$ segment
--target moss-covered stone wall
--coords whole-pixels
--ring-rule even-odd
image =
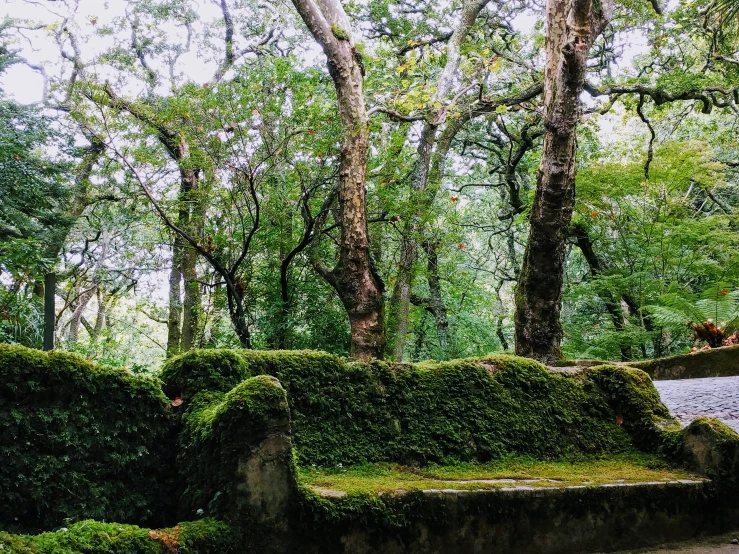
[[[299,464],[333,465],[380,461],[392,461],[408,464],[495,459],[512,453],[546,459],[582,454],[597,454],[626,451],[637,446],[655,447],[654,439],[634,438],[632,430],[644,425],[631,419],[646,416],[650,430],[657,419],[670,424],[669,412],[662,404],[647,375],[637,370],[615,369],[621,380],[595,369],[573,378],[554,374],[538,363],[524,358],[497,356],[424,364],[356,363],[318,352],[271,352],[206,350],[193,352],[168,361],[161,375],[165,392],[171,397],[184,397],[184,412],[196,405],[202,412],[203,391],[210,391],[214,403],[245,378],[265,373],[277,377],[286,390],[292,420],[293,438]],[[636,394],[628,418],[619,412],[622,392],[627,396]]]
[[[93,518],[108,521],[165,524],[176,500],[171,489],[175,451],[170,429],[172,420],[169,404],[157,380],[135,376],[125,371],[92,364],[75,355],[55,352],[45,353],[20,347],[0,345],[0,530],[48,530],[80,519]]]

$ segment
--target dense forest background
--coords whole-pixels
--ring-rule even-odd
[[[739,61],[735,2],[625,0],[587,3],[587,41],[553,52],[544,38],[560,21],[577,30],[580,0],[565,2],[565,16],[534,0],[421,0],[295,1],[217,0],[41,1],[15,0],[5,4],[6,18],[0,26],[2,86],[0,113],[0,341],[39,347],[43,336],[43,283],[46,272],[57,273],[57,345],[101,362],[147,372],[168,356],[196,347],[311,348],[345,355],[362,349],[397,360],[446,359],[504,351],[542,334],[566,358],[635,359],[676,354],[731,335],[739,317],[738,149]],[[574,205],[553,233],[539,223],[565,150],[573,154]],[[550,328],[527,324],[525,313],[552,290]],[[556,141],[567,134],[551,114],[567,116],[573,139],[558,151]],[[562,72],[580,64],[581,82],[564,98],[572,77]]]

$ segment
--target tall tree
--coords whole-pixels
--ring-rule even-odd
[[[340,226],[339,255],[336,265],[332,270],[316,262],[316,269],[336,291],[347,311],[351,328],[351,342],[350,355],[359,359],[382,358],[385,349],[384,284],[376,271],[370,251],[367,221],[366,186],[369,134],[368,119],[363,90],[364,69],[361,58],[352,41],[350,22],[339,0],[293,0],[294,5],[310,32],[326,54],[329,72],[336,88],[339,113],[343,131],[339,170],[338,205],[338,221]]]
[[[515,333],[517,354],[534,358],[546,363],[556,363],[561,356],[560,345],[562,337],[560,318],[567,238],[575,199],[575,166],[577,147],[576,132],[580,114],[579,98],[584,86],[589,50],[610,20],[614,4],[613,0],[548,0],[546,6],[546,60],[544,84],[544,144],[537,179],[537,187],[530,218],[529,239],[516,292]]]

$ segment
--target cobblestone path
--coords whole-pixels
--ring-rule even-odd
[[[653,382],[663,401],[678,420],[685,426],[698,416],[706,416],[719,419],[739,432],[739,375],[730,377],[721,377],[675,380],[657,381]]]

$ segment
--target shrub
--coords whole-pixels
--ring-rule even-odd
[[[173,449],[170,437],[171,416],[168,403],[156,380],[132,375],[124,370],[95,365],[75,355],[55,352],[46,353],[15,346],[0,345],[0,505],[0,526],[29,530],[54,528],[69,520],[91,518],[131,522],[163,523],[171,511],[172,495],[168,467],[174,467]]]

